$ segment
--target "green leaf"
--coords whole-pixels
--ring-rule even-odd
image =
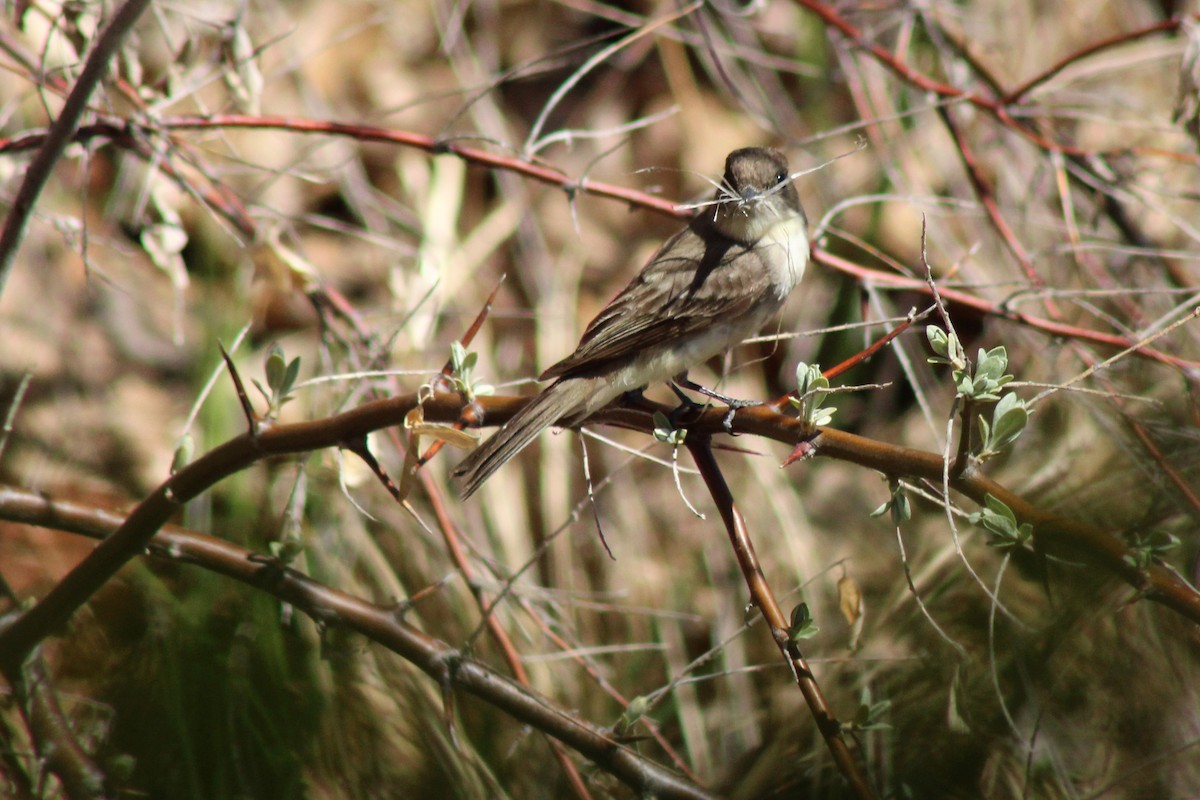
[[[811,365],[801,362],[796,366],[797,395],[789,398],[791,405],[799,410],[799,416],[809,427],[820,427],[830,424],[836,408],[821,408],[829,393],[829,382],[817,364]]]
[[[633,727],[646,713],[650,707],[650,702],[645,696],[637,696],[631,700],[614,727],[614,731],[619,736],[627,735]]]
[[[877,517],[886,512],[890,512],[893,524],[899,526],[911,519],[911,506],[903,484],[898,481],[890,481],[891,498],[871,512],[870,516]]]
[[[985,503],[988,508],[998,515],[1002,516],[1009,521],[1015,526],[1016,522],[1015,514],[1005,503],[989,493],[985,498]]]
[[[277,393],[285,378],[287,370],[287,364],[283,350],[277,343],[273,343],[268,350],[265,360],[264,369],[268,387],[272,390],[272,394]]]
[[[947,359],[948,353],[948,337],[945,331],[940,327],[933,325],[928,325],[925,329],[927,340],[931,348],[935,354],[943,359]],[[941,363],[941,360],[930,359],[931,363]]]
[[[979,350],[977,359],[978,365],[976,374],[997,380],[1004,374],[1008,364],[1007,352],[1004,346],[999,346],[989,351]]]
[[[936,356],[927,359],[930,364],[947,364],[958,370],[965,369],[966,365],[965,354],[956,335],[948,332],[935,325],[930,325],[925,328],[928,342]]]
[[[988,450],[995,452],[1005,448],[1021,435],[1027,426],[1029,415],[1024,402],[1016,394],[1010,393],[1003,396],[992,411],[993,426],[991,435],[987,440]]]
[[[1175,535],[1159,531],[1153,531],[1146,535],[1135,534],[1130,545],[1131,552],[1122,557],[1123,561],[1138,569],[1145,569],[1168,552],[1180,545],[1180,539]]]
[[[889,711],[892,704],[890,700],[874,702],[869,689],[864,688],[860,696],[860,702],[851,720],[846,724],[846,728],[851,731],[858,732],[890,728],[890,725],[881,721],[882,717]]]
[[[301,364],[301,359],[298,355],[289,363],[287,369],[282,388],[282,393],[286,394],[290,392],[295,383],[299,373]]]
[[[979,430],[979,438],[981,455],[991,450],[991,431],[990,426],[986,419],[981,415],[976,418],[977,426]]]
[[[451,343],[451,356],[452,370],[456,375],[460,375],[463,371],[466,358],[466,351],[461,342],[456,341]]]
[[[909,499],[901,486],[894,498],[892,513],[893,521],[897,526],[910,520],[912,515],[911,506]]]
[[[990,494],[985,497],[985,506],[981,511],[969,515],[968,519],[973,524],[980,525],[995,535],[993,539],[988,545],[1001,550],[1008,550],[1023,546],[1032,539],[1033,529],[1029,523],[1018,524],[1015,515],[1009,507],[997,498]]]

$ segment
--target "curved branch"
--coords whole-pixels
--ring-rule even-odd
[[[71,800],[99,800],[106,797],[107,776],[83,746],[60,705],[42,656],[38,653],[28,661],[18,680],[13,683],[13,692],[25,717],[39,760],[44,761],[45,769],[57,777],[62,784],[65,796]]]
[[[540,695],[405,623],[394,607],[377,605],[324,585],[295,570],[259,558],[224,540],[167,524],[149,540],[148,549],[152,556],[179,563],[196,565],[267,592],[296,607],[323,624],[341,625],[368,637],[414,664],[440,685],[452,686],[471,694],[569,746],[644,795],[685,800],[712,800],[709,792],[612,739],[608,731],[583,720]],[[54,499],[12,487],[0,486],[0,512],[5,518],[107,540],[118,533],[125,523],[120,514],[65,500]]]
[[[41,601],[0,631],[0,670],[12,676],[39,641],[64,626],[76,610],[128,561],[137,555],[182,504],[229,476],[266,457],[302,453],[354,441],[375,430],[401,424],[413,407],[423,406],[427,422],[457,422],[464,405],[458,395],[439,393],[427,398],[413,393],[370,402],[332,417],[300,423],[266,425],[224,443],[176,473],[133,509],[122,525],[58,583]],[[1060,546],[1094,561],[1144,594],[1200,624],[1200,594],[1167,568],[1154,563],[1142,570],[1126,561],[1131,552],[1119,539],[1105,531],[1039,509],[990,479],[969,470],[951,482],[951,487],[981,504],[989,493],[1004,501],[1021,520],[1033,523],[1038,542],[1046,551]],[[941,455],[880,442],[831,429],[821,429],[816,452],[893,475],[938,479],[942,472]],[[811,437],[801,422],[765,406],[739,410],[732,429],[794,445]],[[478,397],[474,404],[489,425],[502,424],[527,403],[529,398]],[[650,412],[611,407],[592,416],[591,422],[616,424],[648,432],[654,430]],[[694,434],[711,435],[724,430],[725,409],[709,409],[689,428]]]

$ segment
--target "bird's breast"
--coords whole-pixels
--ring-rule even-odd
[[[770,273],[771,284],[781,299],[787,296],[796,286],[803,276],[809,255],[809,245],[806,222],[799,215],[786,217],[775,222],[763,233],[756,248]]]

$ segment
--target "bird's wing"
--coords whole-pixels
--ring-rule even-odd
[[[714,235],[703,237],[689,226],[667,241],[637,277],[601,311],[589,325],[574,353],[547,369],[541,376],[542,380],[572,375],[590,374],[614,361],[639,353],[648,347],[680,339],[720,321],[746,313],[770,289],[770,277],[766,267],[750,270],[729,268],[731,261],[740,258],[759,258],[752,247]]]

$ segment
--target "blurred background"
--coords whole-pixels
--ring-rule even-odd
[[[477,377],[505,395],[532,394],[538,373],[571,351],[585,325],[681,222],[645,208],[365,135],[356,125],[414,134],[556,169],[580,186],[600,181],[679,203],[707,198],[730,149],[769,144],[788,153],[820,257],[764,337],[691,374],[735,397],[769,399],[794,388],[797,361],[831,366],[861,350],[930,296],[869,275],[926,277],[979,301],[949,305],[968,355],[1003,344],[1032,418],[1023,437],[981,469],[1039,506],[1110,530],[1194,579],[1198,552],[1197,333],[1197,111],[1196,25],[1175,2],[601,3],[285,2],[153,4],[124,44],[41,198],[0,301],[0,398],[14,413],[0,468],[3,483],[107,508],[125,510],[165,479],[182,446],[199,455],[245,430],[228,376],[218,374],[222,341],[244,377],[265,382],[263,360],[274,343],[302,366],[284,421],[310,420],[429,383],[498,284],[495,306],[473,343]],[[190,504],[177,522],[265,553],[286,543],[311,577],[370,601],[389,602],[428,590],[407,621],[459,648],[481,623],[473,588],[492,599],[517,575],[495,612],[538,692],[598,726],[617,723],[629,698],[649,698],[648,719],[662,738],[637,742],[641,753],[731,797],[841,797],[846,791],[789,672],[755,611],[712,502],[681,451],[677,490],[670,447],[639,433],[602,427],[544,435],[465,504],[445,476],[462,454],[447,447],[403,510],[353,456],[329,450],[256,464]],[[998,550],[932,487],[910,480],[911,521],[869,516],[890,494],[885,476],[822,457],[780,469],[788,447],[744,436],[719,456],[771,582],[785,609],[806,601],[820,630],[802,645],[837,716],[865,723],[848,738],[881,797],[1185,798],[1200,794],[1200,643],[1195,626],[1090,565]],[[452,734],[439,687],[403,659],[361,638],[323,629],[269,596],[200,569],[146,559],[123,570],[46,650],[62,704],[78,734],[128,797],[572,797],[545,737],[484,703],[462,696]],[[0,195],[6,213],[34,150],[21,142],[56,116],[113,2],[8,4],[0,29]],[[922,324],[836,381],[834,427],[892,444],[953,453],[954,389],[947,369],[929,366]],[[64,533],[2,523],[0,570],[18,599],[42,596],[93,543]],[[13,796],[60,796],[53,781],[41,786],[15,711],[6,707],[0,776]],[[616,779],[573,755],[593,797],[632,796]],[[403,464],[403,432],[374,434],[370,447],[392,473]],[[1072,333],[1083,329],[1150,346],[1175,360],[1144,358]],[[435,497],[458,527],[469,577],[435,521]],[[478,636],[473,656],[509,674],[494,641]],[[305,120],[349,125],[338,136],[303,130]],[[239,114],[240,128],[207,118]]]

